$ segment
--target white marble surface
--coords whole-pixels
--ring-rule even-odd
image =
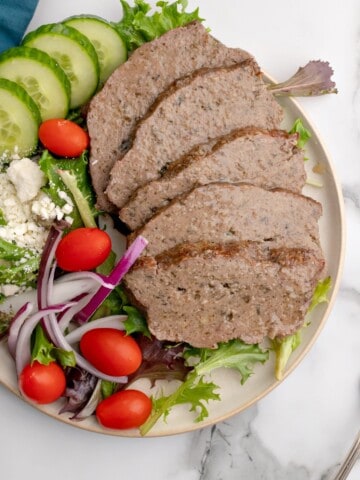
[[[126,439],[89,433],[60,423],[36,411],[0,386],[0,477],[5,480],[50,478],[54,480],[107,478],[177,480],[332,480],[360,425],[360,252],[360,89],[360,4],[358,0],[304,0],[297,2],[290,0],[255,0],[248,2],[232,0],[193,0],[191,6],[198,5],[213,34],[229,45],[240,46],[252,52],[264,70],[279,80],[283,80],[312,58],[329,60],[335,71],[335,77],[339,90],[338,95],[300,101],[324,140],[342,184],[345,198],[347,229],[347,252],[341,289],[332,312],[317,342],[297,369],[273,392],[247,411],[220,424],[194,433],[164,438],[142,439]],[[80,12],[97,13],[112,19],[117,19],[121,12],[117,0],[85,1],[59,0],[41,0],[31,25],[58,20],[70,13]],[[360,480],[359,461],[348,479]]]

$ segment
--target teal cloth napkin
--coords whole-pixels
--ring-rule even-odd
[[[10,47],[18,45],[20,43],[26,29],[33,15],[39,0],[0,0],[0,52]]]

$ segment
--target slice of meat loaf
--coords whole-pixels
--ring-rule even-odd
[[[132,53],[129,59],[114,72],[102,90],[91,101],[87,117],[87,125],[91,141],[90,162],[90,171],[94,188],[97,195],[97,201],[99,208],[111,211],[112,207],[104,193],[109,177],[110,171],[115,161],[127,151],[131,142],[130,138],[137,121],[144,115],[160,93],[168,87],[177,79],[187,75],[200,68],[208,67],[229,66],[250,57],[248,53],[240,49],[228,48],[210,35],[204,26],[196,21],[185,26],[177,28],[166,33],[159,38],[143,45]]]
[[[296,147],[298,138],[296,134],[291,135],[281,130],[266,130],[255,128],[247,128],[237,130],[212,142],[195,147],[190,153],[170,165],[164,176],[157,180],[152,181],[137,190],[126,205],[120,210],[119,218],[132,230],[139,228],[154,215],[158,209],[167,205],[172,199],[193,189],[194,187],[220,181],[235,183],[244,182],[270,189],[279,187],[300,193],[306,181],[306,174],[304,164],[304,152]]]
[[[320,278],[324,267],[324,262],[314,251],[295,248],[282,248],[270,250],[255,242],[242,242],[219,245],[202,243],[181,245],[156,257],[142,257],[125,277],[125,285],[132,301],[142,309],[146,316],[151,333],[158,339],[179,342],[186,342],[196,347],[214,347],[220,342],[225,342],[238,337],[248,343],[259,343],[267,336],[271,338],[292,334],[302,325],[316,284]]]
[[[256,65],[249,59],[240,64],[230,67],[202,70],[176,82],[173,86],[161,95],[149,113],[138,125],[132,147],[124,157],[114,165],[106,192],[110,200],[119,208],[123,207],[136,189],[152,180],[159,178],[168,165],[189,151],[196,145],[203,143],[241,127],[254,126],[265,128],[278,128],[283,117],[282,109],[264,83]]]
[[[143,235],[149,242],[145,254],[154,256],[179,244],[187,242],[194,243],[201,241],[223,244],[236,241],[248,240],[266,242],[269,248],[280,247],[297,247],[315,250],[320,252],[318,220],[322,212],[321,204],[308,197],[281,189],[266,190],[256,186],[244,184],[214,183],[196,188],[190,192],[176,199],[150,219],[143,227],[129,236],[129,242],[139,234]]]

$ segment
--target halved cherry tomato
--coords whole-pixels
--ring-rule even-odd
[[[80,349],[84,357],[99,370],[104,373],[109,375],[116,376],[128,375],[135,372],[139,367],[142,361],[142,353],[140,348],[134,339],[123,332],[114,328],[100,328],[87,331],[80,340]]]
[[[69,271],[76,271],[91,270],[97,267],[104,262],[110,253],[112,245],[110,236],[103,230],[96,228],[83,227],[73,230],[63,237],[59,243],[55,254],[58,265],[64,270]]]
[[[41,124],[38,132],[41,143],[51,152],[62,157],[78,157],[89,147],[89,136],[80,126],[70,120],[62,119],[50,119],[45,121]]]
[[[66,378],[63,369],[55,362],[45,365],[35,361],[31,364],[25,366],[19,377],[19,384],[20,390],[24,395],[26,397],[38,404],[45,404],[54,402],[64,393],[66,386]]]
[[[152,409],[152,403],[150,398],[141,391],[128,389],[118,392],[108,397],[99,403],[96,410],[96,416],[99,423],[105,427],[116,429],[126,429],[139,427],[141,425],[146,421],[150,414]]]

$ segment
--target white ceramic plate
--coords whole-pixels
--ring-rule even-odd
[[[332,278],[333,285],[329,303],[318,306],[309,317],[311,324],[304,331],[303,340],[300,346],[291,356],[284,378],[300,363],[317,338],[330,312],[339,287],[344,257],[344,224],[343,201],[340,188],[326,150],[313,126],[306,120],[306,114],[293,99],[282,99],[281,102],[285,109],[286,115],[283,126],[286,129],[290,128],[296,118],[302,118],[306,127],[311,131],[312,137],[306,148],[309,159],[306,166],[309,178],[322,184],[321,188],[308,186],[304,187],[304,193],[321,202],[323,206],[323,215],[320,221],[320,238],[327,262],[327,272]],[[269,393],[278,383],[274,377],[274,357],[270,355],[270,360],[264,365],[260,365],[255,368],[255,374],[241,387],[238,373],[229,369],[218,370],[213,373],[212,378],[220,387],[221,401],[213,401],[208,404],[209,416],[203,423],[194,423],[194,414],[188,411],[186,405],[173,408],[166,422],[159,421],[147,436],[171,435],[195,430],[221,421],[244,410]],[[80,422],[73,422],[66,414],[58,415],[61,401],[50,405],[34,407],[58,420],[86,430],[113,435],[135,437],[140,435],[137,430],[118,431],[105,429],[98,425],[94,417]],[[14,394],[19,396],[17,385],[14,363],[7,350],[6,340],[0,343],[0,382]],[[69,7],[69,11],[56,12],[52,11],[51,16],[46,16],[42,23],[59,20],[74,13],[90,12],[89,5],[95,2],[87,2],[77,6],[77,11]],[[40,10],[36,19],[37,23],[41,23],[41,9],[45,9],[46,2],[40,2]],[[320,175],[313,172],[314,165],[320,165],[323,173]],[[146,390],[148,386],[145,380],[138,386]],[[93,8],[90,13],[102,13]],[[109,19],[104,11],[103,16]]]

